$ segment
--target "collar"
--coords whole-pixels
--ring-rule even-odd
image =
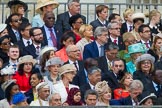
[[[38,45],[40,49],[41,48],[41,44],[37,45],[36,46],[33,42],[34,47],[36,48]]]
[[[16,30],[12,28],[12,29],[15,35],[15,32],[18,32],[19,34],[18,30]]]
[[[100,44],[96,41],[95,41],[97,45],[98,49],[101,45],[102,47],[102,44]]]
[[[70,18],[72,15],[69,11],[68,13]]]
[[[145,41],[141,39],[141,41],[143,44],[148,43],[149,44],[150,43],[149,40],[146,42]]]
[[[132,26],[133,28],[133,24],[128,24],[130,23],[126,22],[127,27],[128,27]]]
[[[110,34],[110,38],[112,41],[113,43],[115,39],[116,40],[117,40],[118,43],[118,37],[115,38],[117,39],[113,38]]]
[[[94,88],[95,86],[90,83],[90,82],[89,80],[89,84],[92,90],[94,90]]]
[[[77,65],[78,63],[77,59],[76,61],[73,61],[69,59],[69,64],[73,64],[75,62]]]
[[[11,61],[11,58],[9,61],[10,66],[11,65],[17,64],[15,65],[19,64],[18,63],[17,59],[15,63]]]
[[[102,21],[98,18],[99,22],[103,25],[106,25],[106,20]]]
[[[26,43],[28,42],[26,41],[30,41],[30,44],[32,44],[32,42],[31,38],[28,40],[24,38],[22,38],[23,42]]]
[[[154,26],[155,29],[157,29],[157,26],[155,25],[156,26],[150,25],[149,26],[152,30]]]

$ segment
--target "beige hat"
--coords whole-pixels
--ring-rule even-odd
[[[146,16],[142,13],[134,13],[132,16],[132,20],[139,18],[140,18],[144,19],[145,17]]]
[[[8,66],[6,66],[1,70],[0,74],[3,75],[12,75],[16,72],[15,71],[12,65]]]
[[[99,95],[103,95],[107,90],[111,90],[106,81],[101,81],[99,82],[95,85],[95,89]]]
[[[51,47],[45,46],[41,51],[39,55],[41,56],[46,52],[51,50],[55,51],[58,50],[54,47]]]
[[[0,32],[2,32],[7,26],[7,24],[0,24]]]
[[[62,66],[61,67],[59,70],[60,76],[66,73],[71,72],[76,72],[76,69],[74,65],[72,64],[66,64]]]
[[[36,11],[37,13],[41,13],[42,11],[39,9],[45,6],[50,5],[52,4],[54,9],[58,7],[59,5],[59,3],[55,0],[37,0]]]
[[[9,85],[10,87],[10,84],[15,83],[16,83],[16,80],[8,80],[4,82],[1,86],[2,89],[5,93],[5,89],[6,90]]]
[[[47,82],[43,82],[39,83],[36,87],[37,92],[38,91],[42,88],[49,88],[49,86]]]
[[[29,55],[25,55],[25,56],[19,58],[18,62],[18,66],[19,65],[23,63],[30,62],[34,65],[35,65],[37,61],[34,59],[33,60],[33,56]]]

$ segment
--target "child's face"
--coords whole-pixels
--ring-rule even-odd
[[[74,100],[75,102],[79,102],[81,99],[81,94],[82,93],[78,92],[74,95]]]
[[[153,102],[151,98],[150,98],[146,100],[144,104],[143,102],[143,105],[150,106],[154,105],[153,104]]]
[[[125,18],[127,21],[132,23],[133,21],[132,22],[132,17],[133,13],[129,13],[131,14],[128,14],[126,18]]]

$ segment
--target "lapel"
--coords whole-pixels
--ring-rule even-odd
[[[95,40],[94,42],[93,40],[92,45],[93,45],[93,49],[90,50],[93,50],[95,52],[94,55],[95,53],[98,58],[99,56],[99,51]]]

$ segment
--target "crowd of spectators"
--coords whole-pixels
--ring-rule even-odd
[[[149,14],[149,23],[145,24],[145,17],[144,13],[134,12],[134,9],[126,9],[123,14],[123,19],[118,13],[113,13],[109,15],[109,7],[103,4],[96,6],[96,11],[97,19],[86,25],[86,17],[80,14],[80,0],[68,0],[67,4],[68,8],[66,12],[59,14],[56,19],[53,10],[59,6],[58,2],[54,0],[37,0],[36,9],[37,15],[33,16],[31,24],[28,19],[24,17],[25,12],[29,9],[25,2],[18,0],[12,0],[7,3],[11,13],[6,20],[5,24],[0,24],[0,107],[4,108],[8,108],[16,106],[106,106],[110,107],[114,105],[119,105],[142,106],[150,107],[154,105],[162,105],[162,34],[161,13],[157,10],[151,10]]]

